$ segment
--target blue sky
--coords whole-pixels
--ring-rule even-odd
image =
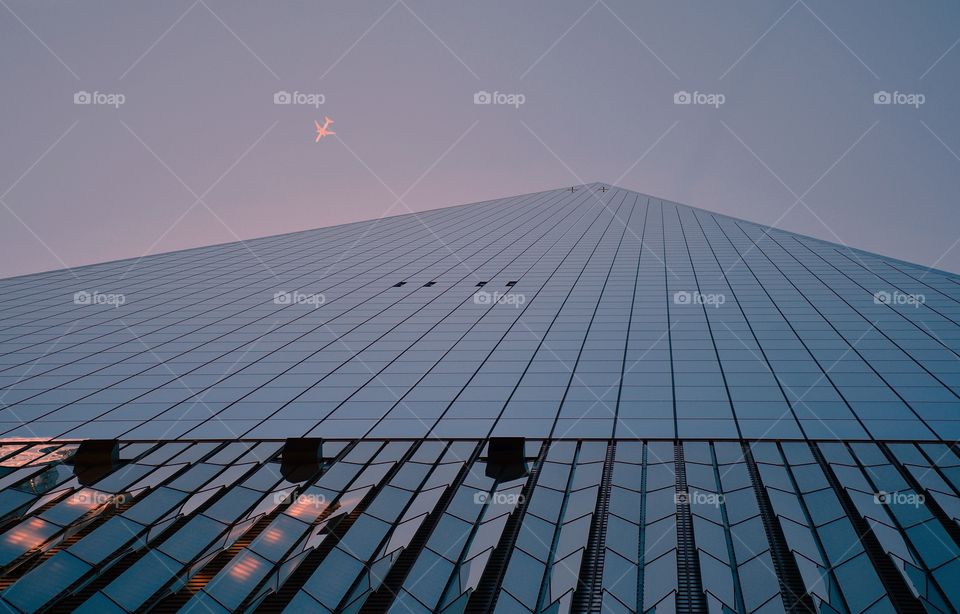
[[[592,181],[604,181],[688,204],[947,270],[960,272],[960,121],[960,5],[954,2],[702,2],[548,1],[475,3],[398,0],[340,3],[234,3],[218,0],[149,3],[4,0],[0,9],[0,77],[5,85],[0,104],[0,275],[8,276],[415,211]],[[335,133],[316,142],[314,122],[327,116]],[[274,104],[277,92],[300,93],[294,104]],[[493,104],[474,104],[477,92],[490,92]]]

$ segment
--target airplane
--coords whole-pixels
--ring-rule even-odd
[[[322,137],[337,134],[333,131],[327,130],[330,124],[334,123],[335,121],[325,115],[324,120],[325,120],[322,126],[319,122],[315,120],[315,124],[317,132],[315,142],[319,142]]]

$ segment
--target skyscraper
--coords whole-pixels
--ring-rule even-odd
[[[590,184],[479,203],[0,281],[0,468],[0,599],[12,612],[66,607],[89,611],[178,610],[601,612],[956,611],[960,608],[960,450],[960,277],[602,184]]]

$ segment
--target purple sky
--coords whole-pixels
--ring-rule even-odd
[[[0,143],[0,277],[354,221],[600,180],[688,204],[947,270],[960,272],[960,121],[960,4],[946,1],[924,3],[810,0],[715,2],[540,1],[446,2],[409,0],[323,3],[238,3],[215,0],[157,2],[6,0],[0,3]],[[324,95],[322,106],[273,104],[276,91]],[[524,96],[522,106],[473,104],[479,90]],[[123,95],[121,106],[73,104],[77,91]],[[315,143],[314,121],[332,117],[335,134]],[[698,101],[724,101],[720,106],[673,103],[679,91],[700,93]],[[924,101],[922,105],[873,103],[877,91],[899,92],[896,102]]]

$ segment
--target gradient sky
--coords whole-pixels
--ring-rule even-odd
[[[345,2],[237,3],[220,0],[183,0],[164,2],[1,0],[0,22],[0,276],[9,276],[391,215],[594,181],[605,181],[675,201],[955,272],[960,271],[960,78],[960,3],[948,1],[909,2],[804,0],[715,2],[529,1],[454,2],[399,0]],[[273,104],[277,90],[324,94],[322,107]],[[523,106],[474,105],[477,90],[523,94]],[[724,94],[723,106],[675,105],[674,93],[681,91]],[[75,105],[74,93],[80,91],[123,94],[123,106]],[[923,94],[923,106],[873,104],[876,91]],[[315,143],[313,122],[327,115],[337,134]]]

